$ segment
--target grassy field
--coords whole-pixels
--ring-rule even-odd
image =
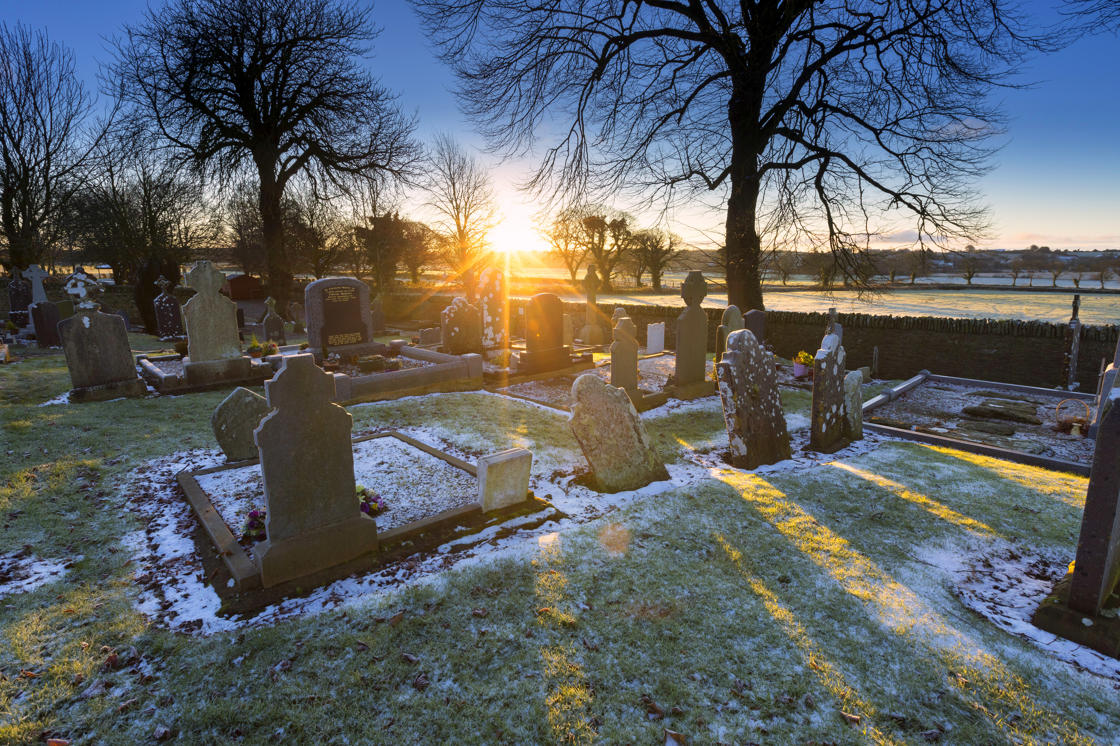
[[[984,578],[997,558],[1058,572],[1072,557],[1086,484],[1081,478],[904,442],[867,440],[831,457],[797,452],[792,460],[751,473],[729,468],[719,458],[727,439],[715,397],[643,416],[673,479],[630,494],[600,495],[574,484],[584,461],[559,412],[487,394],[453,394],[351,407],[357,431],[391,427],[417,433],[464,457],[518,445],[534,450],[533,491],[552,496],[571,518],[497,539],[466,554],[424,557],[397,583],[338,585],[339,599],[268,617],[220,620],[226,631],[197,635],[170,630],[159,613],[143,613],[136,543],[160,519],[137,506],[156,493],[175,498],[164,472],[185,453],[215,459],[209,416],[224,393],[40,407],[70,387],[61,355],[53,352],[0,368],[0,514],[4,522],[0,555],[65,565],[64,575],[24,593],[0,583],[0,742],[36,743],[51,735],[77,743],[665,743],[667,729],[695,743],[1094,743],[1120,740],[1120,667],[1057,640],[1041,645],[1007,630],[1008,614],[986,613],[964,587],[1014,592]],[[808,395],[790,390],[782,398],[790,422],[806,422]],[[134,334],[134,347],[152,347],[152,339]]]

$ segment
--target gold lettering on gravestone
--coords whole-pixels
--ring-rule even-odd
[[[347,333],[328,335],[327,342],[327,346],[338,346],[361,343],[363,335],[359,332]]]
[[[326,288],[323,299],[327,302],[348,302],[357,298],[357,291],[354,287],[348,286],[335,286]]]

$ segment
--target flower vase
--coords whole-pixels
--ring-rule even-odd
[[[796,378],[802,378],[806,377],[809,373],[809,367],[803,364],[794,361],[793,366],[793,373]]]

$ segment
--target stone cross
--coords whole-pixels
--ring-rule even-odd
[[[32,290],[29,282],[22,277],[22,273],[17,269],[12,269],[12,277],[7,288],[9,303],[9,314],[13,322],[18,326],[26,326],[29,319],[29,307],[32,301]]]
[[[102,288],[100,282],[83,271],[78,271],[69,277],[64,285],[64,290],[75,298],[79,309],[86,309],[95,310],[99,308],[99,304],[90,297],[90,293],[99,292]]]
[[[237,319],[237,306],[232,300],[220,294],[226,276],[209,261],[203,260],[195,263],[186,276],[187,284],[197,292],[181,307],[188,340],[188,357],[192,363],[241,358]]]
[[[275,342],[281,345],[286,344],[286,336],[283,318],[276,312],[276,302],[273,298],[269,297],[265,300],[266,312],[262,320],[263,332],[266,340]]]
[[[728,336],[733,332],[744,328],[744,321],[743,316],[739,309],[736,305],[729,305],[724,311],[721,317],[721,324],[717,327],[716,340],[715,360],[718,363],[722,357]]]
[[[717,366],[717,378],[730,443],[731,463],[736,467],[750,469],[788,459],[791,455],[790,440],[784,416],[772,354],[762,347],[750,330],[732,331],[727,340],[727,348]]]
[[[174,288],[174,284],[164,276],[161,274],[155,284],[160,287],[162,295],[170,295],[173,288]]]
[[[607,384],[595,374],[583,374],[576,379],[572,387],[573,406],[569,426],[593,472],[597,490],[611,492],[638,489],[654,481],[667,479],[669,474],[652,448],[641,420],[633,404],[624,390]]]
[[[810,448],[820,452],[830,453],[842,447],[844,438],[845,400],[844,388],[845,370],[845,353],[836,334],[826,334],[814,359],[813,386],[811,408],[811,425]]]
[[[259,453],[265,493],[267,538],[257,551],[263,585],[267,587],[347,562],[378,549],[376,522],[362,515],[356,495],[351,435],[352,417],[344,408],[332,402],[335,394],[334,377],[317,367],[311,354],[285,355],[280,371],[265,384],[267,404],[272,411],[262,419],[254,434]]]
[[[30,265],[23,273],[23,277],[31,282],[32,298],[31,303],[47,302],[47,298],[43,284],[43,280],[50,275],[38,265]]]
[[[161,338],[178,337],[183,335],[182,315],[179,302],[172,292],[174,284],[161,275],[156,283],[162,290],[161,294],[154,299],[153,304],[156,316],[157,332]]]
[[[1074,390],[1078,387],[1077,374],[1081,328],[1081,323],[1078,317],[1080,302],[1080,294],[1075,294],[1072,307],[1072,315],[1064,331],[1063,373],[1062,378],[1062,385],[1068,390]]]
[[[707,316],[700,305],[707,293],[707,284],[701,271],[694,270],[689,272],[681,286],[681,295],[687,306],[678,318],[676,338],[675,382],[677,386],[687,386],[701,383],[705,380],[707,351]]]
[[[826,334],[832,334],[836,335],[842,345],[843,339],[843,327],[838,321],[838,315],[836,307],[830,307],[828,311],[828,320],[826,328]]]
[[[1120,389],[1115,389],[1103,396],[1102,405],[1107,409],[1100,421],[1070,588],[1068,604],[1073,610],[1096,615],[1105,601],[1116,588],[1120,577],[1120,466],[1120,406],[1115,405],[1120,396]]]
[[[638,388],[638,351],[637,330],[635,325],[629,317],[623,316],[618,318],[613,331],[613,341],[610,348],[611,358],[611,385],[632,392],[636,392]]]

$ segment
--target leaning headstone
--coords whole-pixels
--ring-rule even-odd
[[[845,435],[844,423],[846,402],[844,385],[845,373],[845,352],[836,334],[829,334],[824,337],[814,359],[812,396],[810,448],[816,451],[830,453],[842,446]]]
[[[1115,405],[1120,399],[1120,389],[1114,389],[1104,402],[1106,410],[1097,435],[1088,488],[1070,587],[1068,605],[1074,610],[1088,614],[1098,614],[1103,604],[1117,587],[1120,576],[1120,466],[1120,406]]]
[[[67,290],[80,300],[77,314],[58,322],[58,330],[72,383],[70,400],[75,402],[104,400],[127,396],[142,396],[146,394],[146,385],[138,374],[124,323],[119,316],[100,312],[96,303],[88,297],[91,288],[98,285],[97,281],[85,274],[75,275],[67,281]]]
[[[732,331],[727,340],[727,348],[717,366],[717,378],[730,445],[730,463],[736,467],[752,469],[764,464],[772,464],[791,457],[790,440],[781,402],[773,356],[761,346],[752,332],[748,330]]]
[[[28,309],[32,301],[32,290],[31,283],[23,277],[19,270],[13,270],[12,277],[8,285],[9,313],[10,320],[18,327],[26,327],[29,323],[29,314]]]
[[[752,309],[743,315],[743,328],[751,331],[760,344],[765,344],[766,336],[766,312],[758,309]]]
[[[37,345],[41,348],[58,347],[61,343],[57,327],[60,320],[58,308],[54,303],[47,301],[32,303],[29,310],[32,326],[34,327]]]
[[[479,310],[462,297],[456,297],[441,313],[441,335],[443,351],[449,354],[457,355],[482,352],[482,340],[481,319]]]
[[[376,522],[361,513],[356,495],[351,435],[352,417],[344,408],[334,403],[335,387],[334,377],[319,368],[310,354],[285,356],[279,372],[265,384],[267,403],[271,410],[255,431],[264,485],[267,539],[255,550],[265,588],[353,560],[378,549]]]
[[[637,331],[633,321],[628,317],[622,316],[617,318],[613,333],[613,341],[610,348],[611,360],[611,385],[633,393],[638,391],[638,350]]]
[[[597,305],[597,293],[602,283],[597,273],[595,265],[591,264],[588,268],[582,284],[586,297],[585,323],[580,336],[581,341],[587,345],[600,345],[605,343],[605,335],[603,329],[603,316]]]
[[[1075,293],[1072,305],[1072,315],[1064,330],[1064,348],[1063,361],[1062,384],[1067,390],[1074,390],[1078,387],[1077,372],[1081,331],[1081,322],[1079,318],[1080,295]]]
[[[370,290],[366,283],[354,278],[332,277],[317,280],[308,284],[304,293],[308,344],[310,349],[318,353],[324,351],[345,354],[361,354],[380,351],[381,346],[373,341],[374,333],[370,308]]]
[[[665,348],[665,322],[649,323],[646,328],[647,338],[645,350],[647,354],[654,354],[663,352]]]
[[[668,479],[668,472],[652,448],[638,413],[624,390],[607,384],[597,376],[585,373],[576,379],[572,387],[573,405],[569,425],[594,475],[597,490],[613,492],[638,489],[654,481]]]
[[[263,418],[269,413],[270,409],[265,398],[244,387],[238,387],[224,399],[212,413],[211,424],[216,439],[228,461],[232,462],[252,459],[258,457],[258,451],[254,437],[254,432]]]
[[[689,272],[681,286],[681,295],[687,306],[678,318],[676,334],[676,354],[674,380],[679,396],[694,396],[700,393],[708,393],[705,379],[707,355],[707,317],[700,305],[707,293],[707,284],[701,271],[694,270]],[[703,391],[694,391],[702,387]]]
[[[715,359],[717,362],[721,360],[726,345],[726,341],[729,335],[733,332],[744,328],[743,321],[743,316],[737,306],[733,305],[729,305],[724,311],[721,317],[721,324],[717,327],[716,340]]]
[[[161,275],[156,283],[161,288],[161,292],[153,301],[157,325],[157,333],[161,339],[179,337],[183,336],[184,332],[180,302],[173,293],[174,284]]]
[[[568,367],[572,364],[571,348],[563,344],[563,304],[555,294],[544,293],[536,295],[529,301],[526,311],[526,350],[518,355],[518,372],[531,373],[543,372]]]
[[[187,358],[183,361],[187,382],[193,385],[225,380],[235,380],[249,377],[251,373],[251,359],[241,353],[235,302],[219,293],[226,278],[209,260],[197,261],[186,275],[186,284],[197,292],[182,307],[188,346]]]
[[[48,301],[44,286],[42,281],[50,275],[38,265],[30,265],[22,274],[25,279],[31,283],[31,303],[44,303]]]
[[[862,386],[865,379],[863,369],[848,372],[844,379],[844,400],[845,404],[844,413],[843,436],[846,440],[851,441],[862,439],[862,406],[863,402],[862,393]]]
[[[508,292],[504,274],[496,268],[488,267],[479,275],[479,299],[482,322],[482,343],[485,350],[503,349],[509,346],[509,305]]]
[[[276,303],[274,299],[270,297],[266,299],[265,304],[267,310],[261,322],[263,329],[265,340],[275,342],[280,345],[286,345],[286,333],[283,319],[276,311]]]
[[[523,502],[527,499],[532,460],[532,452],[523,448],[515,448],[480,457],[477,463],[479,501],[484,512],[487,512]]]

